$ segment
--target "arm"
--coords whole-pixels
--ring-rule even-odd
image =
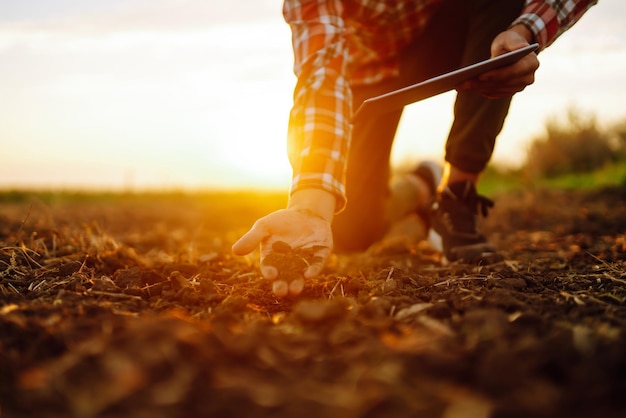
[[[295,63],[294,70],[298,79],[294,92],[294,102],[289,121],[288,151],[293,173],[290,201],[287,208],[270,214],[258,220],[249,231],[234,244],[233,251],[237,256],[247,254],[260,247],[261,274],[267,279],[272,280],[274,294],[279,297],[300,294],[304,287],[304,279],[311,279],[320,273],[332,250],[331,223],[335,212],[340,211],[345,204],[343,181],[350,130],[349,119],[351,112],[351,93],[345,76],[348,51],[343,37],[342,4],[341,0],[325,0],[302,2],[286,0],[283,9],[284,15],[292,30]],[[299,279],[284,279],[273,262],[273,244],[279,241],[289,244],[292,249],[312,249],[314,256]]]
[[[350,122],[352,95],[346,75],[347,71],[348,51],[344,34],[344,22],[342,16],[342,0],[292,1],[288,0],[284,2],[283,12],[285,20],[291,26],[294,57],[294,72],[298,78],[294,91],[294,103],[289,117],[288,149],[289,157],[293,170],[291,194],[310,188],[322,189],[334,195],[336,199],[336,211],[342,210],[345,204],[344,176],[348,144],[351,128]]]

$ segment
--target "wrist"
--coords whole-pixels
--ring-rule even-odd
[[[528,27],[520,23],[519,23],[510,27],[508,30],[512,31],[516,33],[528,42],[528,44],[531,44],[536,42],[534,34]]]
[[[336,200],[335,196],[331,193],[325,190],[316,188],[305,188],[307,189],[296,190],[291,196],[288,204],[288,208],[307,212],[320,217],[331,223],[335,212]]]

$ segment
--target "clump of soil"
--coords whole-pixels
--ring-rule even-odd
[[[283,241],[277,241],[272,244],[272,251],[266,257],[264,261],[266,265],[275,267],[278,271],[278,275],[277,280],[282,280],[289,283],[294,280],[303,278],[304,273],[311,264],[321,261],[321,257],[315,255],[321,247],[315,246],[304,248],[293,248],[287,243]]]
[[[382,244],[363,254],[333,255],[322,275],[308,282],[300,298],[277,299],[269,283],[261,278],[257,259],[231,256],[230,246],[256,218],[284,205],[284,200],[268,195],[121,196],[42,199],[0,200],[0,408],[2,417],[120,417],[228,416],[247,417],[416,417],[468,418],[563,417],[626,417],[626,235],[626,193],[624,187],[590,191],[542,191],[509,193],[495,197],[496,206],[483,228],[501,250],[503,260],[489,265],[440,264],[440,255],[421,243]],[[279,267],[284,281],[297,279],[314,259],[315,249],[294,249],[276,242],[269,264]]]

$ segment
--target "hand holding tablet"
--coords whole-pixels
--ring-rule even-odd
[[[404,88],[365,100],[353,115],[352,120],[353,124],[365,118],[399,109],[407,105],[445,92],[453,89],[464,81],[470,80],[482,74],[491,70],[513,64],[528,54],[538,49],[539,45],[536,43],[501,55],[430,79]]]

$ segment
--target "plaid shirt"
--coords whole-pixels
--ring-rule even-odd
[[[344,174],[351,130],[352,100],[351,85],[370,84],[398,75],[398,64],[395,59],[397,53],[419,34],[441,0],[284,0],[283,16],[291,28],[294,56],[294,71],[298,79],[294,92],[294,104],[290,114],[288,148],[289,158],[293,169],[292,192],[311,187],[325,189],[337,197],[337,212],[345,206]],[[542,49],[549,45],[580,18],[598,0],[527,0],[522,13],[512,24],[523,24],[531,31]]]

